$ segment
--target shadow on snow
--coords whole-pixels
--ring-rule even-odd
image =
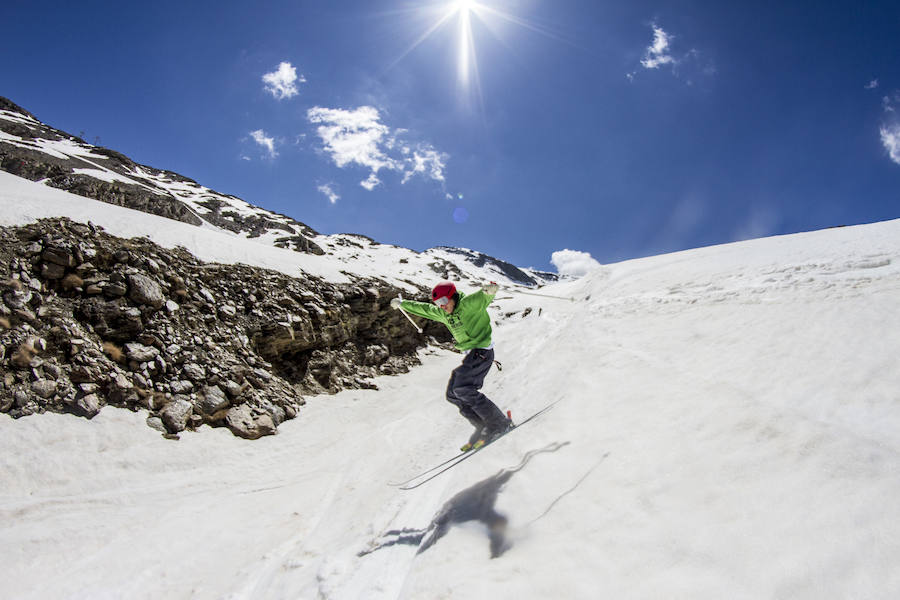
[[[435,544],[455,525],[473,521],[481,522],[486,528],[490,546],[491,558],[497,558],[510,548],[512,544],[506,539],[507,517],[497,512],[495,506],[498,496],[504,485],[536,455],[544,453],[555,452],[569,444],[556,442],[539,449],[528,452],[517,466],[501,470],[496,474],[458,493],[445,503],[428,526],[422,529],[407,528],[390,530],[386,532],[368,548],[358,553],[358,556],[364,556],[386,547],[397,545],[409,545],[418,546],[417,554],[420,554]],[[562,497],[572,492],[587,477],[587,473],[570,489],[557,498],[541,516],[545,515]]]

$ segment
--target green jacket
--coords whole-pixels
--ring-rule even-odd
[[[452,313],[448,314],[442,309],[433,304],[404,300],[401,305],[402,309],[411,314],[440,322],[446,325],[455,339],[457,350],[470,350],[476,348],[486,348],[490,346],[492,332],[490,318],[487,312],[487,307],[492,301],[494,297],[481,290],[470,295],[459,292],[459,299]]]

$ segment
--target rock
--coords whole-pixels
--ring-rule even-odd
[[[232,398],[236,398],[241,395],[244,390],[243,386],[237,383],[232,380],[226,380],[222,385],[228,395]]]
[[[148,305],[157,309],[161,308],[165,302],[165,298],[163,294],[162,289],[156,281],[146,275],[138,274],[132,274],[128,276],[129,292],[128,297],[137,304],[142,305]]]
[[[72,251],[66,248],[62,248],[51,246],[42,251],[41,257],[43,260],[52,264],[64,267],[74,267],[76,264]]]
[[[56,381],[45,379],[34,381],[31,385],[31,391],[38,396],[44,399],[52,398],[56,393],[57,389],[57,385]]]
[[[246,439],[256,439],[268,435],[276,434],[276,427],[270,415],[266,414],[255,414],[253,410],[247,405],[241,405],[229,409],[226,415],[226,424],[234,434]]]
[[[166,427],[161,418],[155,416],[151,416],[146,419],[147,425],[152,428],[163,433],[168,433]]]
[[[366,365],[377,365],[382,363],[389,358],[390,354],[388,348],[383,345],[373,345],[366,348],[366,352],[364,361]]]
[[[188,394],[192,392],[194,388],[193,383],[187,380],[177,380],[170,383],[170,388],[173,393],[178,394]]]
[[[244,265],[204,264],[181,248],[164,249],[141,237],[123,241],[97,229],[56,217],[18,228],[0,226],[0,267],[7,267],[0,277],[0,408],[16,418],[35,412],[66,411],[90,417],[107,404],[150,411],[150,418],[170,435],[205,424],[228,427],[238,435],[249,438],[272,434],[281,421],[295,417],[306,393],[335,392],[343,388],[372,385],[367,381],[387,364],[401,372],[416,361],[415,352],[433,332],[421,337],[387,303],[398,291],[372,279],[339,286],[307,276],[293,277]],[[47,278],[64,272],[63,280]],[[77,277],[81,285],[65,284]]]
[[[22,408],[28,404],[29,400],[28,394],[24,390],[20,389],[16,389],[13,393],[13,399],[17,407]]]
[[[195,363],[189,363],[184,365],[182,371],[182,375],[186,378],[196,383],[204,381],[207,377],[207,373],[204,368]]]
[[[213,415],[229,407],[230,403],[222,389],[217,386],[213,385],[204,387],[200,394],[200,398],[197,405],[198,409],[204,414],[209,415]]]
[[[96,394],[89,394],[77,399],[75,404],[78,411],[86,417],[90,419],[97,415],[100,412],[101,408],[100,400]]]
[[[13,311],[13,315],[23,322],[33,323],[38,319],[35,313],[27,308],[20,308]]]
[[[193,407],[189,401],[182,398],[178,398],[163,408],[160,412],[160,416],[169,433],[178,433],[184,430],[192,413]]]
[[[159,351],[155,348],[142,345],[138,343],[129,343],[125,344],[126,356],[130,359],[139,363],[151,361],[159,355]]]
[[[41,274],[42,278],[55,280],[62,279],[65,275],[66,270],[63,266],[53,263],[45,262],[41,264]]]
[[[133,389],[133,385],[128,379],[125,375],[120,373],[115,376],[113,380],[115,387],[119,389],[125,391]]]
[[[109,282],[103,289],[104,293],[110,296],[115,297],[120,297],[125,296],[128,290],[127,286],[121,282]]]

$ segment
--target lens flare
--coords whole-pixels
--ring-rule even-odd
[[[479,71],[479,57],[476,51],[477,42],[475,32],[480,36],[484,32],[490,33],[501,42],[501,25],[505,24],[565,41],[548,28],[527,20],[497,6],[498,0],[446,0],[427,3],[418,8],[401,11],[417,21],[421,20],[425,26],[424,30],[406,50],[389,65],[390,69],[439,31],[451,24],[456,28],[456,78],[459,89],[462,93],[461,98],[474,99],[483,108],[483,103]],[[479,25],[473,34],[473,25]],[[510,43],[502,42],[508,48]]]

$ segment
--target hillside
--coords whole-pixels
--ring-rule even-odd
[[[577,299],[573,302],[508,293],[497,301],[495,340],[503,370],[489,374],[484,392],[517,417],[557,400],[552,410],[431,483],[405,493],[387,485],[443,460],[467,437],[469,427],[442,398],[446,377],[460,357],[440,349],[419,350],[423,365],[402,376],[374,378],[378,390],[348,390],[307,403],[300,418],[281,424],[280,433],[251,443],[205,426],[174,444],[143,425],[147,415],[108,407],[90,421],[52,413],[14,420],[0,414],[0,542],[8,551],[0,569],[4,596],[19,598],[597,598],[895,598],[900,592],[900,511],[895,500],[900,493],[900,337],[890,334],[900,328],[900,220],[712,247],[605,266],[579,280],[550,285],[541,292]],[[0,179],[9,191],[3,217],[21,222],[52,215],[127,229],[126,217],[107,205],[65,205],[73,197]],[[261,252],[253,242],[228,246],[234,262],[280,264],[282,270],[317,264]],[[185,235],[181,243],[203,254],[219,251],[214,238]],[[149,233],[161,247],[173,247],[189,228]]]
[[[381,243],[354,233],[322,235],[305,224],[287,216],[274,213],[231,195],[219,193],[180,174],[136,163],[120,152],[94,145],[42,122],[29,112],[6,98],[0,97],[0,170],[28,180],[114,205],[129,208],[235,238],[255,241],[264,246],[292,250],[303,255],[323,257],[318,263],[337,265],[332,270],[396,280],[414,280],[423,276],[462,279],[475,285],[486,277],[517,285],[536,286],[557,280],[554,274],[516,266],[474,250],[435,247],[422,253]]]

